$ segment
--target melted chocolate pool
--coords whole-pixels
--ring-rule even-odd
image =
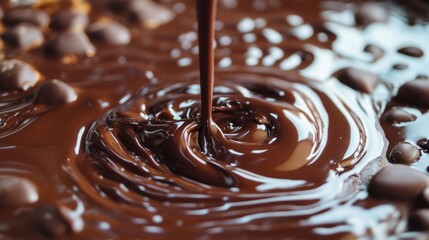
[[[165,239],[220,238],[277,239],[281,238],[330,239],[410,235],[411,230],[425,231],[424,221],[429,201],[423,199],[429,183],[426,171],[428,164],[427,116],[429,84],[427,67],[429,63],[427,4],[416,0],[405,4],[398,2],[287,1],[265,0],[240,1],[230,0],[152,2],[147,0],[39,2],[31,6],[15,6],[2,2],[3,59],[0,65],[0,236],[15,238],[55,238],[77,239],[100,238],[126,239],[135,238]],[[372,176],[389,162],[412,166],[393,165]],[[40,33],[36,39],[18,28]],[[411,212],[410,228],[404,227]]]

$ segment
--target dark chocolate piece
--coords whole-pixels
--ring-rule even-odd
[[[21,90],[27,90],[38,82],[40,78],[40,74],[32,67],[28,64],[20,60],[14,60],[6,60],[0,61],[0,90],[8,91]]]
[[[74,102],[77,98],[77,94],[75,90],[64,82],[57,80],[53,80],[44,83],[37,89],[34,97],[33,102],[39,104],[56,105]]]
[[[418,58],[423,56],[424,53],[423,52],[420,48],[414,47],[405,47],[400,49],[399,48],[398,52],[405,55],[412,57]]]
[[[417,118],[417,116],[413,114],[405,108],[401,107],[394,107],[386,112],[385,115],[385,121],[391,124],[398,124],[406,122],[410,122],[416,120]]]
[[[416,79],[408,82],[401,86],[398,91],[397,96],[396,94],[395,99],[399,102],[413,106],[415,106],[425,108],[429,108],[429,81],[420,79]]]
[[[0,179],[0,210],[5,210],[10,209],[14,207],[18,207],[29,204],[34,203],[39,199],[37,188],[33,183],[26,179],[16,176],[2,176]]]
[[[371,180],[369,187],[369,191],[372,196],[381,198],[385,198],[390,200],[399,201],[409,202],[414,200],[425,188],[429,186],[429,177],[422,173],[405,165],[398,164],[394,165],[388,166],[378,172]]]
[[[82,29],[88,24],[89,20],[87,15],[81,12],[69,9],[56,13],[56,14],[52,16],[51,23],[50,25],[52,29],[57,30],[78,29]]]
[[[43,44],[44,38],[43,34],[39,27],[32,25],[23,23],[25,24],[20,24],[13,27],[7,30],[3,36],[4,40],[10,45],[25,50],[31,49],[39,46]]]
[[[6,25],[11,26],[16,25],[22,23],[26,23],[33,24],[40,27],[44,28],[45,27],[49,24],[49,17],[47,13],[43,11],[38,9],[26,8],[19,8],[17,9],[13,9],[7,12],[6,13],[4,17],[3,21]]]
[[[367,71],[361,69],[350,67],[351,68],[346,68],[339,71],[336,75],[339,81],[348,86],[351,88],[364,93],[370,93],[374,90],[378,83],[378,79],[377,75]]]
[[[421,154],[419,149],[415,146],[409,143],[405,142],[401,143],[400,143],[393,148],[391,152],[389,157],[389,161],[392,163],[398,163],[403,164],[410,165],[416,162],[420,159]]]
[[[85,33],[80,31],[74,30],[63,32],[55,36],[47,42],[46,47],[46,51],[50,54],[56,56],[62,57],[71,56],[83,56],[90,57],[95,54],[95,48],[89,40]]]
[[[149,0],[134,0],[129,3],[128,9],[130,21],[143,27],[149,29],[154,29],[172,20],[174,16],[174,12],[167,8],[163,6],[153,2]]]
[[[62,238],[67,235],[71,233],[71,228],[66,220],[57,207],[51,204],[47,204],[43,206],[36,209],[33,216],[34,223],[38,230],[44,235],[51,238],[55,239]]]
[[[91,40],[95,42],[95,41],[110,45],[124,45],[128,44],[131,40],[131,36],[128,28],[119,23],[111,21],[105,21],[101,22],[98,22],[90,25],[87,29],[87,33]]]

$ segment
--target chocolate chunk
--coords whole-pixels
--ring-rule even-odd
[[[376,61],[382,57],[384,55],[385,51],[381,48],[377,46],[372,44],[369,44],[365,46],[364,51],[373,55],[373,60]]]
[[[37,187],[33,183],[26,179],[19,177],[12,176],[8,176],[4,178],[0,178],[0,209],[6,209],[10,208],[29,204],[37,202],[39,198]]]
[[[20,24],[11,28],[7,30],[3,36],[6,43],[13,46],[24,50],[28,50],[39,46],[43,43],[44,37],[42,31],[36,26],[24,23],[25,24]]]
[[[129,43],[131,39],[130,33],[128,29],[124,26],[116,22],[108,21],[104,21],[102,22],[98,22],[90,25],[87,30],[87,33],[91,40],[96,41],[110,45],[125,45]]]
[[[78,31],[66,31],[55,36],[49,40],[46,46],[46,51],[50,54],[56,56],[62,57],[69,56],[85,56],[90,57],[95,54],[95,48],[89,40],[85,33]]]
[[[53,80],[48,82],[47,82],[42,85],[38,88],[34,97],[33,102],[39,104],[56,105],[74,102],[77,98],[77,94],[74,89],[65,83],[61,81],[57,80]]]
[[[153,2],[149,0],[135,0],[130,2],[128,8],[130,21],[148,29],[153,29],[158,27],[172,20],[174,16],[174,12],[167,8],[159,4]]]
[[[414,47],[405,47],[400,49],[399,48],[398,52],[405,55],[412,57],[417,57],[415,58],[422,57],[424,53],[423,52],[421,49]]]
[[[421,209],[411,214],[408,222],[408,226],[410,229],[411,230],[418,231],[422,231],[429,230],[429,209]]]
[[[398,163],[403,164],[410,165],[416,162],[420,159],[421,154],[419,149],[415,146],[411,144],[406,142],[402,142],[402,143],[397,144],[392,150],[389,157],[389,161],[392,163]]]
[[[71,233],[71,229],[68,223],[62,215],[58,208],[53,205],[49,204],[39,208],[35,210],[33,217],[34,223],[38,230],[43,234],[48,237],[57,239],[65,236]]]
[[[68,9],[57,13],[52,17],[51,24],[51,28],[55,30],[80,29],[78,30],[80,30],[84,28],[88,23],[89,21],[88,16],[82,12],[81,12]]]
[[[27,90],[38,82],[40,78],[40,74],[33,68],[28,64],[19,60],[5,60],[0,62],[0,90],[12,91],[17,90]]]
[[[385,22],[388,20],[389,16],[388,12],[386,8],[383,4],[377,3],[363,3],[358,6],[356,10],[355,17],[356,24],[362,26],[366,26],[373,23],[380,22]]]
[[[21,8],[23,9],[13,9],[7,12],[5,16],[3,21],[6,25],[11,26],[16,25],[22,23],[26,23],[33,24],[40,27],[46,27],[49,23],[49,17],[46,12],[42,11],[42,10],[26,8]]]
[[[417,116],[406,110],[408,109],[401,107],[395,107],[386,112],[385,117],[386,122],[390,123],[391,124],[396,124],[413,121],[417,119]]]
[[[351,88],[364,93],[372,93],[378,83],[378,79],[377,75],[367,71],[355,68],[349,67],[351,68],[346,68],[339,71],[336,75],[339,81],[348,86]]]
[[[402,103],[419,107],[428,108],[429,108],[429,81],[420,79],[416,79],[418,80],[413,80],[406,83],[400,87],[396,96],[395,99],[396,100]]]
[[[429,177],[422,173],[407,166],[398,164],[399,165],[394,165],[388,166],[378,172],[371,180],[369,187],[369,193],[373,196],[381,198],[384,198],[396,201],[403,201],[408,202],[414,200],[425,188],[429,186]]]
[[[0,20],[2,20],[4,15],[3,9],[0,7]]]

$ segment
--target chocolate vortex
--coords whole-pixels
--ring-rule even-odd
[[[198,143],[198,131],[200,93],[196,74],[182,76],[189,80],[177,79],[177,84],[151,86],[142,89],[136,98],[113,110],[93,125],[88,135],[86,147],[88,155],[71,166],[81,188],[94,200],[107,207],[113,207],[119,202],[124,213],[152,220],[154,211],[164,218],[162,222],[152,222],[156,227],[171,234],[185,230],[174,227],[179,219],[182,224],[188,225],[191,232],[208,234],[218,228],[225,232],[243,229],[257,232],[290,230],[299,233],[298,222],[284,220],[293,218],[304,219],[310,215],[330,210],[333,205],[354,199],[360,187],[356,185],[349,185],[350,176],[357,174],[372,160],[381,155],[384,149],[384,142],[379,130],[376,116],[369,99],[357,101],[358,94],[353,91],[343,94],[324,83],[281,72],[244,72],[237,69],[217,73],[214,91],[213,117],[216,130],[210,139],[210,155],[204,155]]]

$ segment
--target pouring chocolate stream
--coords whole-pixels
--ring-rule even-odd
[[[214,125],[212,117],[212,109],[214,78],[214,44],[215,38],[214,25],[216,17],[217,0],[201,1],[196,0],[197,9],[199,50],[200,81],[201,97],[201,116],[199,141],[202,149],[206,154],[210,154],[209,150],[210,140],[208,139],[212,137],[212,131],[216,131]]]

